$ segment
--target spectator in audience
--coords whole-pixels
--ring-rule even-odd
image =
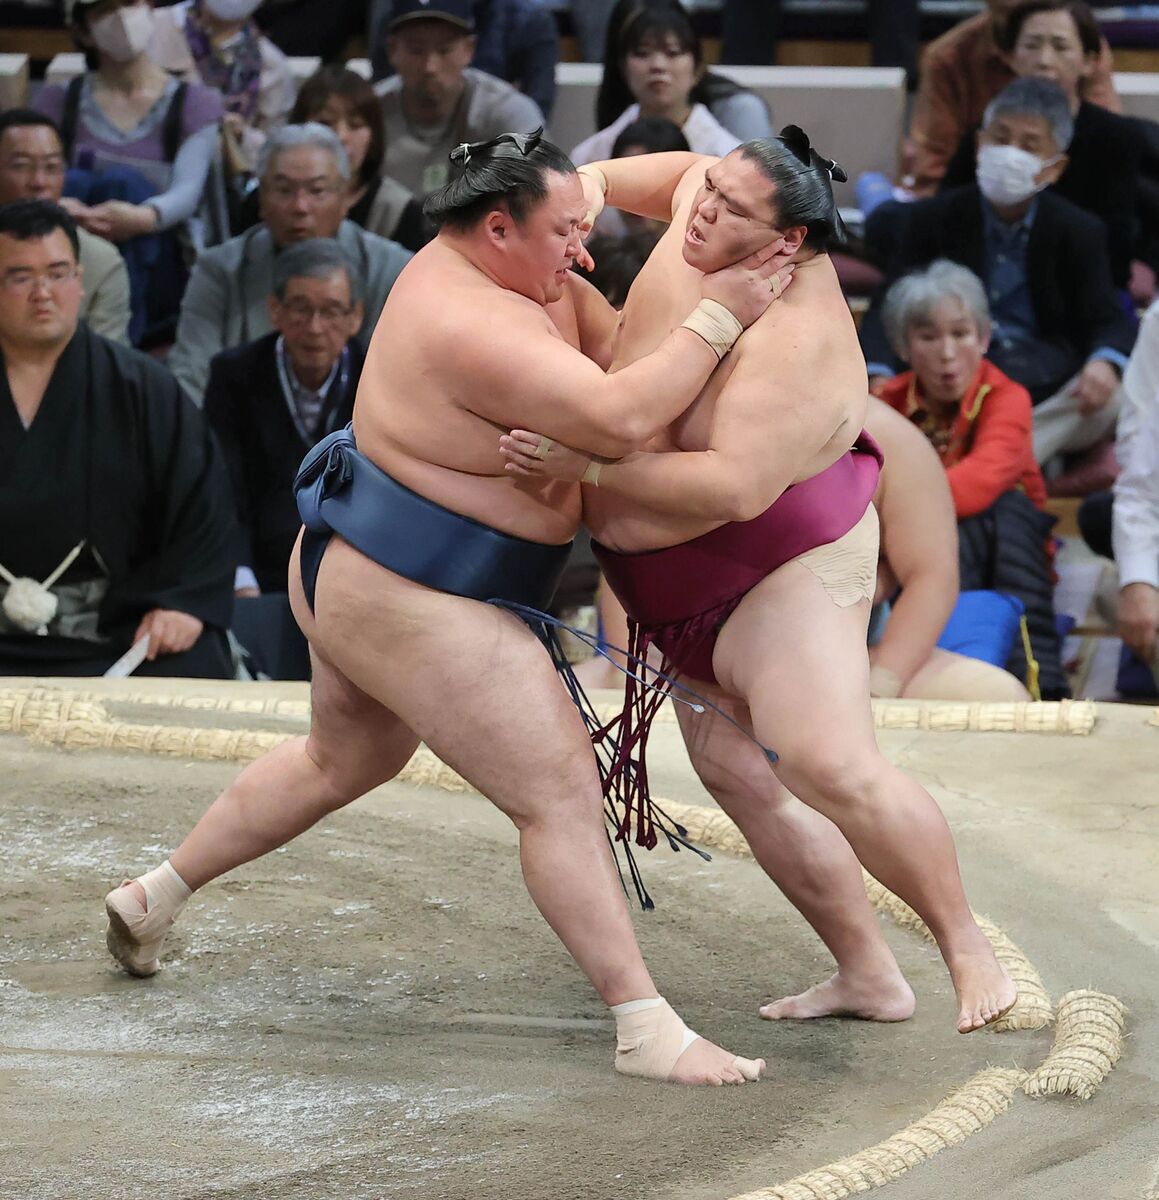
[[[323,437],[349,423],[365,353],[355,336],[362,322],[362,290],[357,270],[345,251],[333,239],[311,239],[291,246],[277,256],[273,269],[273,289],[268,300],[272,332],[251,343],[221,352],[211,361],[204,411],[222,446],[232,482],[242,540],[235,586],[240,596],[285,591],[289,559],[301,524],[291,486],[304,455]]]
[[[456,145],[486,140],[508,131],[529,132],[546,124],[538,105],[507,83],[469,65],[474,49],[474,7],[471,0],[438,0],[437,7],[419,0],[395,0],[388,36],[388,55],[396,73],[375,87],[382,103],[386,151],[383,170],[417,196],[424,198],[445,184],[449,177],[449,153]]]
[[[1052,571],[1047,537],[1054,521],[1044,513],[1045,487],[1033,454],[1030,395],[984,357],[991,340],[991,315],[979,278],[964,267],[943,259],[894,283],[884,303],[883,322],[898,356],[909,362],[911,370],[890,380],[881,391],[882,400],[907,418],[928,438],[946,472],[960,534],[959,565],[963,588],[997,590],[1015,595],[1025,604],[1029,638],[1040,668],[1039,684],[1053,699],[1067,692],[1054,616]]]
[[[154,61],[171,75],[189,82],[201,82],[221,92],[225,108],[223,126],[229,141],[230,156],[236,156],[238,168],[251,172],[267,133],[283,123],[294,101],[295,83],[287,58],[258,28],[252,17],[262,0],[180,0],[176,4],[156,9],[154,36],[149,52]]]
[[[938,643],[959,597],[958,541],[952,494],[937,454],[920,431],[886,404],[872,398],[865,425],[886,455],[874,501],[880,521],[880,554],[877,588],[870,623],[870,690],[874,697],[984,701],[1026,701],[1031,694],[1012,674],[984,661],[939,648]]]
[[[1119,379],[1134,341],[1134,320],[1121,307],[1111,279],[1105,232],[1100,221],[1047,189],[1065,171],[1066,157],[1060,150],[1069,142],[1072,121],[1063,95],[1052,85],[1037,79],[1021,79],[1010,85],[987,108],[978,142],[979,181],[911,205],[902,241],[887,269],[894,278],[944,257],[968,267],[985,282],[994,329],[988,357],[1030,393],[1034,404],[1034,448],[1037,462],[1096,444],[1113,426],[1119,403]],[[862,341],[875,391],[896,366],[881,324],[882,288],[862,323]]]
[[[60,130],[70,171],[64,203],[79,225],[122,246],[130,276],[133,310],[132,337],[139,342],[153,326],[165,330],[175,313],[186,277],[182,250],[175,236],[150,237],[182,230],[199,207],[217,140],[223,102],[218,92],[201,84],[182,84],[168,75],[147,56],[156,23],[150,0],[73,0],[69,12],[76,42],[85,52],[91,68],[65,86],[45,85],[33,105],[54,120]]]
[[[421,204],[409,189],[382,171],[385,148],[381,105],[370,83],[355,72],[343,66],[325,65],[301,85],[291,117],[293,124],[315,121],[333,130],[346,151],[351,171],[346,200],[346,219],[379,236],[392,240],[415,252],[434,235],[423,216]]]
[[[169,359],[170,367],[191,398],[201,405],[212,357],[222,350],[258,339],[271,330],[267,298],[272,289],[274,261],[279,251],[294,243],[317,237],[334,237],[355,263],[365,291],[365,313],[357,338],[366,346],[390,288],[410,256],[406,250],[343,219],[350,177],[347,155],[333,131],[316,123],[285,126],[273,133],[262,148],[260,163],[262,223],[199,256],[182,307],[176,342]]]
[[[1141,142],[1133,125],[1126,119],[1084,99],[1085,90],[1098,61],[1102,41],[1095,18],[1084,0],[1031,0],[1014,9],[1005,23],[1001,43],[1017,76],[1044,79],[1062,89],[1073,120],[1073,135],[1066,149],[1067,166],[1053,186],[1054,191],[1102,220],[1106,226],[1113,278],[1117,286],[1126,287],[1130,276],[1132,255],[1139,236],[1138,190]],[[940,190],[975,181],[977,130],[974,126],[964,136],[948,166]]]
[[[604,70],[596,101],[597,138],[604,137],[603,152],[586,161],[609,157],[607,152],[621,128],[641,115],[663,115],[682,128],[695,151],[722,155],[743,141],[772,135],[770,114],[762,98],[723,75],[705,71],[701,46],[688,15],[678,0],[619,0],[608,22],[604,55]]]
[[[29,109],[12,109],[0,115],[0,206],[25,198],[60,203],[65,175],[64,155],[58,128],[47,116]],[[120,342],[127,342],[130,313],[129,282],[125,264],[115,245],[78,227],[80,265],[82,270],[83,286],[79,315],[93,332]]]
[[[234,530],[224,466],[207,426],[164,367],[145,355],[103,338],[79,323],[82,281],[75,224],[63,209],[47,201],[25,200],[0,208],[0,578],[8,585],[0,609],[0,675],[100,675],[144,635],[150,637],[142,674],[225,678],[233,675],[226,636],[232,602]]]
[[[902,183],[920,196],[931,195],[944,174],[950,158],[968,130],[978,125],[989,102],[1015,78],[1015,71],[1002,45],[1008,16],[1019,6],[1020,0],[987,0],[987,10],[963,21],[927,47],[921,59],[918,87],[913,109]],[[1099,51],[1086,82],[1085,100],[1117,113],[1122,109],[1112,82],[1112,55],[1106,40],[1100,37]]]
[[[509,83],[531,99],[546,117],[550,117],[556,93],[555,70],[559,55],[559,36],[554,14],[546,0],[476,0],[474,7],[474,45],[471,67]],[[374,79],[379,80],[393,73],[384,32],[389,26],[398,6],[396,0],[371,0],[368,35]],[[432,12],[444,7],[453,14],[459,6],[446,6],[438,0],[427,0]]]
[[[1123,398],[1115,448],[1121,469],[1112,492],[1106,491],[1086,498],[1077,516],[1083,536],[1094,553],[1117,560],[1119,581],[1118,616],[1120,637],[1142,661],[1156,667],[1154,639],[1159,613],[1159,461],[1159,301],[1153,303],[1141,320],[1139,334],[1123,379]]]
[[[1119,591],[1117,613],[1119,636],[1140,661],[1149,665],[1159,688],[1159,651],[1156,644],[1159,631],[1159,391],[1154,391],[1137,414],[1137,422],[1127,445],[1119,445],[1121,470],[1114,486],[1113,523],[1113,548],[1118,570]]]
[[[892,345],[911,370],[890,379],[879,392],[882,400],[912,421],[934,446],[948,476],[956,517],[960,520],[983,512],[1008,491],[1019,490],[1040,510],[1045,506],[1046,491],[1032,445],[1032,407],[1029,394],[984,357],[990,344],[991,328],[989,309],[981,283],[972,272],[944,258],[895,282],[884,303],[883,322]]]
[[[613,146],[622,130],[642,117],[662,117],[680,128],[693,152],[723,156],[740,144],[740,139],[723,127],[704,104],[694,100],[693,93],[704,71],[700,45],[688,17],[677,4],[640,4],[629,12],[620,27],[614,58],[633,103],[623,108],[612,122],[574,148],[570,156],[577,165],[610,158]]]

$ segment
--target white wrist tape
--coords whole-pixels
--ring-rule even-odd
[[[704,297],[682,323],[682,327],[687,328],[702,338],[713,350],[719,361],[734,345],[744,328],[732,312],[718,302]]]
[[[598,460],[593,459],[586,468],[581,478],[581,482],[597,487],[600,473],[604,464]]]

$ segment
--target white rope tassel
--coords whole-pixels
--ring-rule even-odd
[[[41,584],[29,577],[16,577],[0,563],[0,575],[9,585],[0,604],[5,614],[13,624],[24,631],[42,636],[47,635],[49,623],[55,618],[58,607],[58,598],[50,589],[75,561],[86,543],[83,538],[66,556],[54,571]]]

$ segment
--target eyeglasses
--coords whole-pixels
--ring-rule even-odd
[[[304,325],[311,323],[317,315],[325,324],[334,325],[351,315],[354,306],[344,306],[336,302],[317,307],[304,301],[292,300],[282,305],[283,309],[290,321],[295,324]]]
[[[330,196],[339,191],[339,187],[333,183],[314,181],[303,184],[295,184],[279,181],[263,186],[263,191],[278,202],[287,203],[296,199],[302,193],[312,202],[323,202]]]
[[[42,285],[54,289],[68,283],[77,277],[77,269],[75,265],[58,264],[39,272],[24,268],[13,268],[0,275],[0,284],[6,291],[15,292],[32,291]]]

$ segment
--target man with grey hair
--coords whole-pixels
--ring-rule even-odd
[[[268,298],[273,288],[274,263],[280,250],[308,239],[334,238],[348,255],[365,290],[363,313],[357,337],[364,349],[388,294],[410,254],[397,244],[367,232],[344,218],[348,159],[334,132],[319,123],[285,126],[270,136],[259,159],[261,223],[199,256],[182,304],[175,345],[168,364],[194,402],[202,405],[212,357],[223,349],[248,343],[272,331]]]
[[[881,317],[882,301],[892,281],[941,257],[966,266],[983,280],[994,329],[987,357],[1030,392],[1034,405],[1034,450],[1038,462],[1094,445],[1112,428],[1118,408],[1119,380],[1135,339],[1134,321],[1120,305],[1112,282],[1106,231],[1101,221],[1049,190],[1067,166],[1065,149],[1074,126],[1062,91],[1043,79],[1023,78],[1008,86],[988,107],[978,139],[978,181],[914,204],[908,213],[905,231],[888,265],[888,280],[872,303],[860,333],[874,391],[897,371],[898,361],[887,343]]]
[[[320,439],[350,421],[365,352],[356,336],[364,318],[363,285],[352,259],[336,240],[316,237],[290,246],[277,256],[273,266],[272,290],[266,300],[270,332],[252,342],[218,353],[210,363],[204,410],[225,454],[234,493],[241,536],[235,589],[239,597],[286,591],[287,567],[300,524],[291,485],[303,457]]]

